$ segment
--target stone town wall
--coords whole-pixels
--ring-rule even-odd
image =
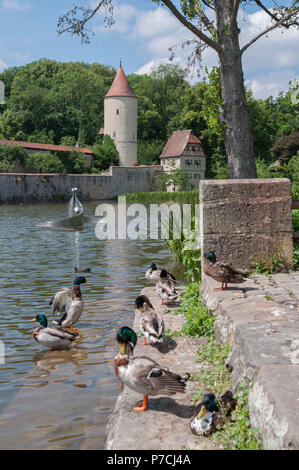
[[[163,171],[161,166],[155,166],[115,167],[110,167],[109,172],[99,175],[79,174],[36,174],[14,173],[0,173],[0,203],[39,202],[69,200],[72,187],[78,187],[80,190],[79,196],[81,201],[88,200],[103,200],[112,199],[121,194],[141,192],[149,192],[155,190],[154,180],[156,175]]]

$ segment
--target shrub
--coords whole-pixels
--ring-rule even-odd
[[[26,151],[21,147],[15,146],[5,145],[1,145],[0,148],[0,171],[4,172],[8,172],[14,170],[16,163],[18,162],[23,165],[25,159],[27,155]]]
[[[31,154],[26,154],[25,161],[25,167],[29,169],[30,168],[37,170],[43,173],[59,173],[63,171],[64,165],[56,154],[36,152]]]

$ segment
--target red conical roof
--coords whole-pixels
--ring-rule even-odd
[[[137,98],[134,92],[130,86],[123,70],[121,66],[120,67],[108,92],[105,97],[122,96],[132,97]]]

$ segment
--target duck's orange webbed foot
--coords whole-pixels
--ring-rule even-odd
[[[151,344],[147,342],[145,336],[144,338],[144,342],[142,343],[139,344],[141,345],[147,345]]]
[[[145,410],[147,409],[148,405],[148,396],[144,396],[143,401],[140,407],[140,402],[135,403],[133,410],[136,412],[146,411]]]
[[[213,290],[215,291],[213,292],[223,291],[221,290],[226,290],[227,288],[227,283],[222,282],[221,287]],[[224,287],[225,285],[226,283],[226,287]]]

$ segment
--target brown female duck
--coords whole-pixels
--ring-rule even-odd
[[[214,251],[210,250],[205,256],[206,260],[203,266],[203,272],[210,277],[219,282],[221,282],[221,287],[214,291],[220,291],[228,289],[227,284],[230,283],[242,283],[246,281],[249,274],[238,268],[236,268],[227,263],[219,261],[216,261],[216,256]]]

